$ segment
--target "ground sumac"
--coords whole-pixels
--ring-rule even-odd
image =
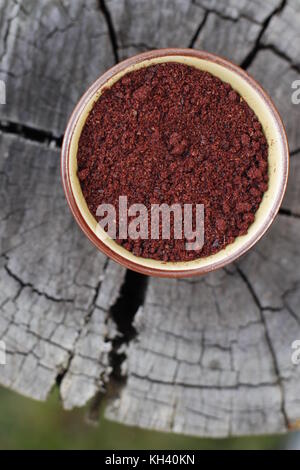
[[[228,84],[208,73],[180,63],[167,63],[149,66],[126,74],[110,88],[105,89],[94,105],[83,128],[78,147],[78,175],[83,193],[91,213],[95,216],[98,204],[109,203],[118,208],[118,196],[127,195],[129,204],[142,203],[148,208],[152,203],[192,203],[205,204],[205,243],[201,251],[185,251],[185,239],[155,240],[117,240],[125,248],[142,257],[168,261],[178,261],[195,259],[215,253],[234,241],[237,236],[245,234],[253,220],[268,184],[268,145],[260,123],[252,110],[239,94]]]

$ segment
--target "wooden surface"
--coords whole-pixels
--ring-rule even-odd
[[[65,409],[84,405],[91,399],[93,415],[102,398],[106,396],[106,415],[111,419],[147,428],[206,436],[220,436],[283,432],[300,424],[300,367],[291,363],[291,343],[300,337],[300,189],[300,134],[299,130],[300,106],[291,103],[292,82],[300,77],[300,4],[298,0],[279,1],[275,0],[113,0],[109,1],[79,0],[8,1],[0,0],[0,79],[6,82],[7,104],[1,105],[0,164],[1,249],[0,268],[0,339],[6,342],[7,364],[0,367],[0,384],[28,396],[44,401],[57,383]],[[110,262],[90,244],[73,221],[62,191],[59,170],[59,149],[67,118],[80,95],[98,76],[117,61],[141,51],[166,46],[195,47],[222,54],[245,67],[270,93],[284,118],[292,154],[290,182],[281,213],[265,238],[243,259],[225,269],[202,278],[186,280],[147,279]]]

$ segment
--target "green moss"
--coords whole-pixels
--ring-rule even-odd
[[[85,410],[64,411],[61,407],[56,389],[46,403],[37,402],[20,396],[10,391],[0,388],[0,449],[120,449],[172,449],[176,450],[201,449],[268,449],[279,448],[282,442],[279,436],[257,437],[248,437],[225,439],[202,439],[180,435],[148,431],[122,425],[108,421],[101,416],[99,426],[94,427],[85,423]]]

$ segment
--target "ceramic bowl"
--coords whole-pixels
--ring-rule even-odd
[[[126,267],[147,275],[166,277],[185,277],[204,274],[222,267],[236,260],[250,249],[265,234],[275,217],[280,207],[287,183],[289,155],[287,139],[282,121],[271,99],[257,82],[238,66],[223,58],[206,52],[187,49],[162,49],[139,54],[124,61],[113,67],[96,80],[79,101],[68,123],[63,142],[61,161],[62,178],[65,193],[68,203],[77,222],[86,235],[104,254]],[[77,151],[79,138],[87,117],[94,103],[99,97],[104,87],[110,87],[125,74],[136,69],[164,62],[177,62],[192,66],[215,75],[225,82],[229,83],[245,100],[255,113],[262,125],[269,147],[269,186],[256,213],[254,222],[250,226],[247,234],[236,238],[234,242],[217,253],[207,257],[185,262],[166,262],[142,258],[136,256],[119,245],[104,232],[100,227],[90,212],[83,196],[77,174]]]

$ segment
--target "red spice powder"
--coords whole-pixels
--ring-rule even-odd
[[[170,240],[116,239],[128,250],[141,257],[169,261],[190,260],[214,254],[234,241],[237,236],[246,234],[268,186],[268,145],[261,126],[255,114],[239,94],[229,85],[209,73],[178,63],[165,63],[151,66],[134,71],[125,75],[110,88],[105,90],[95,103],[86,121],[79,141],[78,154],[78,175],[83,193],[91,213],[96,217],[98,204],[109,203],[118,208],[119,196],[128,196],[128,204],[143,203],[150,210],[150,204],[177,203],[204,204],[205,218],[205,243],[201,251],[186,251],[185,239],[175,240],[172,234]]]

